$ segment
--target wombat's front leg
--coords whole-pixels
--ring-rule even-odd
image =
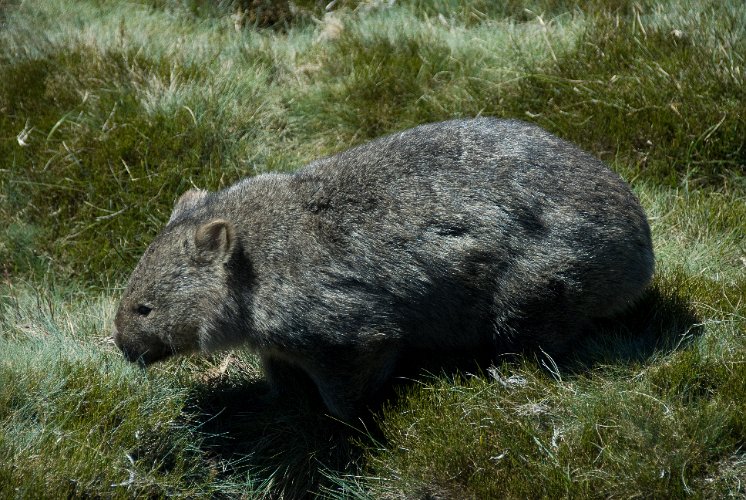
[[[277,397],[289,396],[296,393],[315,390],[314,383],[306,372],[299,366],[279,356],[265,353],[260,356],[263,373],[269,384],[272,396]]]
[[[305,366],[310,377],[314,381],[325,404],[331,414],[345,421],[349,421],[359,415],[365,404],[389,379],[395,366],[398,353],[395,349],[380,349],[373,352],[369,351],[337,356],[330,356],[318,363],[312,363]]]

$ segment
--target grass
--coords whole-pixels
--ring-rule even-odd
[[[373,491],[384,497],[433,496],[444,498],[485,498],[553,496],[580,497],[683,497],[691,494],[718,497],[738,494],[745,471],[741,452],[744,436],[744,349],[742,331],[721,325],[705,325],[704,333],[676,324],[681,313],[674,308],[651,320],[663,336],[679,329],[679,335],[693,336],[684,343],[654,350],[638,360],[610,361],[582,371],[560,372],[541,368],[542,363],[507,364],[491,370],[489,376],[451,380],[442,378],[415,388],[404,404],[385,410],[382,424],[386,442],[397,443],[376,453],[371,462]],[[707,284],[672,282],[654,284],[660,290],[683,286],[689,294]],[[672,297],[658,297],[652,307],[671,303]],[[609,353],[624,352],[625,344],[622,340]],[[737,290],[729,298],[739,297]]]
[[[409,2],[341,1],[325,10],[326,2],[164,1],[56,0],[4,3],[0,13],[0,497],[73,496],[301,497],[309,493],[332,498],[655,497],[740,497],[746,494],[746,304],[746,149],[745,84],[746,14],[738,2],[659,0],[575,3],[556,0],[521,2],[422,0]],[[650,216],[657,258],[657,277],[637,308],[603,327],[605,335],[578,346],[575,358],[555,361],[540,356],[506,360],[480,374],[442,373],[401,384],[385,406],[351,427],[319,413],[318,401],[270,400],[255,358],[241,351],[208,358],[182,357],[144,372],[126,364],[106,338],[120,288],[142,251],[168,217],[174,199],[191,186],[216,190],[255,172],[284,171],[387,132],[429,121],[479,114],[531,120],[595,153],[630,181]]]
[[[185,397],[185,390],[121,364],[112,348],[105,344],[102,335],[113,304],[110,298],[86,296],[64,298],[49,291],[21,291],[11,287],[6,290],[3,303],[2,371],[3,387],[0,391],[0,460],[4,465],[0,474],[0,488],[5,496],[31,497],[48,495],[53,490],[61,496],[84,496],[124,488],[131,479],[142,492],[162,493],[176,486],[185,487],[169,477],[181,478],[198,472],[187,461],[189,442],[194,431],[174,425]],[[153,447],[141,456],[136,452],[144,441],[153,441]],[[164,473],[163,468],[171,469],[171,473]]]

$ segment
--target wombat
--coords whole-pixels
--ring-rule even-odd
[[[216,193],[190,189],[177,201],[167,225],[146,250],[129,281],[115,319],[114,340],[129,360],[150,363],[177,353],[216,350],[244,344],[259,355],[268,380],[277,390],[293,382],[293,374],[304,373],[314,383],[330,413],[345,420],[357,414],[370,396],[385,385],[396,365],[411,348],[443,354],[539,348],[550,354],[566,352],[596,318],[607,318],[627,308],[649,283],[655,265],[647,216],[626,183],[601,161],[536,126],[519,121],[481,118],[429,124],[396,133],[314,162],[290,174],[264,174],[249,178]]]

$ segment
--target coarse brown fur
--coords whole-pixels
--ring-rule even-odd
[[[279,390],[301,371],[313,381],[331,413],[350,419],[387,380],[405,352],[422,348],[442,354],[540,348],[549,353],[563,352],[593,320],[619,313],[640,296],[653,274],[654,262],[649,226],[641,206],[625,182],[602,162],[538,127],[519,121],[482,118],[430,124],[397,133],[312,163],[292,174],[267,174],[248,178],[218,193],[191,190],[178,199],[169,223],[148,248],[132,275],[116,317],[114,339],[129,359],[149,363],[179,352],[207,351],[245,344],[260,356],[269,381]]]

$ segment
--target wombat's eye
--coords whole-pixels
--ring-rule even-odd
[[[153,309],[145,305],[139,305],[136,310],[137,313],[142,316],[147,316],[151,311]]]

